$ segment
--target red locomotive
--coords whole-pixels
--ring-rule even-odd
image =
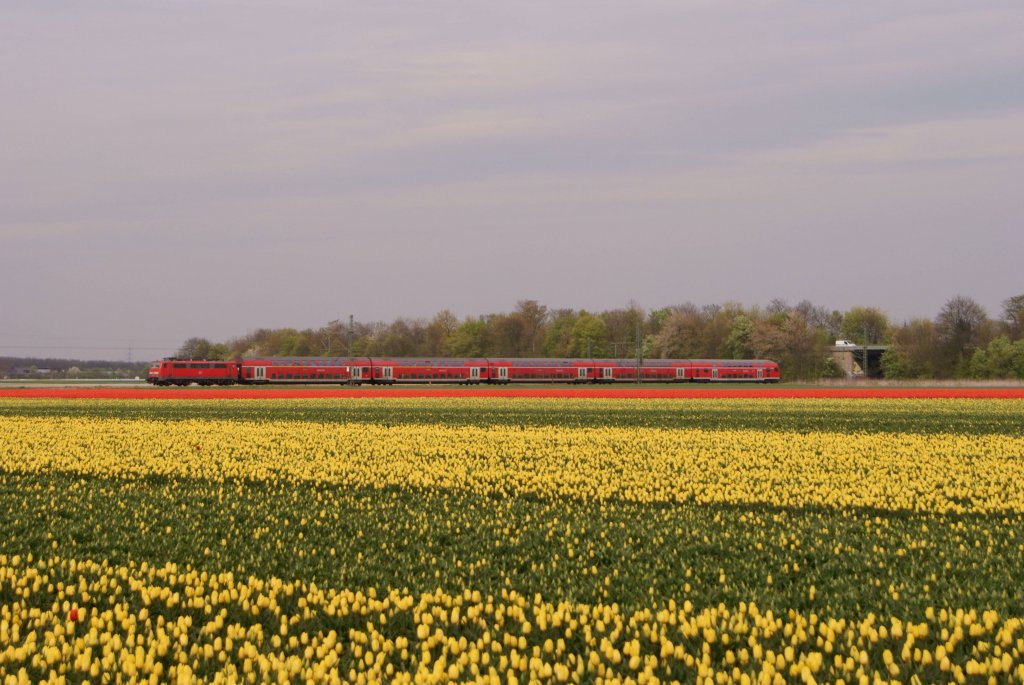
[[[779,364],[766,360],[692,360],[646,359],[638,366],[634,359],[519,358],[401,358],[263,357],[230,361],[182,360],[171,358],[155,363],[149,370],[148,382],[157,385],[286,384],[372,384],[377,385],[447,383],[469,384],[550,383],[682,382],[778,383],[780,379]]]
[[[184,360],[169,358],[153,364],[149,370],[147,382],[159,385],[174,385],[185,386],[195,383],[202,385],[229,385],[238,382],[241,362],[232,361]]]

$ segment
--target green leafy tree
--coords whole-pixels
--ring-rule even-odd
[[[1011,353],[1011,371],[1013,375],[1020,379],[1024,379],[1024,337],[1013,342]]]
[[[824,378],[841,379],[846,377],[846,374],[839,364],[833,357],[829,356],[824,359],[820,373],[818,375],[819,378]],[[830,338],[834,336],[826,336]]]
[[[734,357],[729,341],[734,329],[734,321],[740,317],[746,317],[742,306],[734,302],[727,302],[721,306],[710,308],[705,307],[702,311],[706,321],[703,332],[703,356],[713,358]]]
[[[573,346],[573,332],[578,316],[571,308],[553,312],[544,337],[544,351],[547,356],[560,358],[573,356],[572,350]]]
[[[978,347],[973,353],[968,364],[968,376],[974,379],[985,379],[991,377],[988,356],[985,349]]]
[[[483,356],[485,342],[487,335],[487,325],[481,318],[467,318],[448,338],[443,352],[445,356],[466,357],[478,357]]]
[[[863,345],[880,344],[887,339],[889,324],[887,316],[877,308],[871,307],[854,307],[844,315],[841,330],[841,337]]]
[[[588,356],[588,348],[591,355],[596,358],[609,356],[607,327],[603,320],[582,310],[573,325],[572,332],[572,342],[570,350],[570,356],[579,358]]]
[[[880,364],[883,376],[890,379],[905,379],[913,377],[909,371],[905,353],[899,345],[894,344],[884,351],[880,360]]]
[[[370,340],[365,353],[371,356],[396,356],[400,357],[415,356],[426,356],[428,348],[425,335],[426,325],[423,321],[400,318],[390,324],[381,328]]]
[[[648,335],[655,336],[659,334],[665,323],[670,316],[672,312],[671,308],[665,307],[649,311],[645,327],[647,331]]]
[[[233,358],[230,348],[226,343],[215,343],[210,346],[208,353],[210,355],[206,358],[213,360],[224,360]]]
[[[731,328],[728,336],[725,342],[725,348],[727,355],[735,359],[749,358],[752,354],[751,343],[751,338],[754,327],[753,321],[747,316],[741,314],[733,319]]]
[[[1005,335],[1001,335],[992,339],[984,352],[985,366],[984,377],[993,378],[1010,378],[1014,376],[1013,361],[1014,343]]]

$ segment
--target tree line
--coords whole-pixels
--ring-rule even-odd
[[[145,362],[105,361],[100,360],[84,361],[78,359],[26,357],[0,357],[0,377],[37,377],[44,372],[48,378],[107,378],[130,379],[136,377],[145,378],[149,364]]]
[[[293,328],[261,329],[219,344],[199,337],[187,339],[176,355],[183,358],[227,359],[251,356],[388,356],[635,358],[638,338],[643,358],[765,358],[779,362],[787,379],[812,379],[843,376],[828,351],[838,338],[862,344],[890,345],[882,357],[881,371],[887,378],[910,379],[975,378],[1024,378],[1024,294],[1006,299],[999,315],[993,319],[979,303],[969,297],[957,295],[946,302],[936,316],[895,323],[878,307],[859,306],[843,312],[802,301],[793,306],[776,299],[765,307],[729,303],[698,306],[692,303],[646,311],[638,305],[598,312],[550,308],[534,300],[520,300],[514,311],[460,319],[446,309],[429,319],[398,319],[390,323],[331,321],[320,328],[299,330]]]

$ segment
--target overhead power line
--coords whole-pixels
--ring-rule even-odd
[[[167,350],[175,347],[171,345],[156,347],[151,347],[128,345],[95,346],[83,345],[0,345],[0,349],[18,349],[41,350],[53,349],[74,350],[124,350],[129,349],[134,350],[157,351]]]

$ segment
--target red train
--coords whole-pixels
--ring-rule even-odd
[[[688,360],[644,359],[639,369],[633,359],[505,358],[394,358],[263,357],[229,361],[189,360],[170,358],[155,363],[149,370],[148,382],[157,385],[169,385],[290,384],[372,384],[377,385],[447,383],[471,384],[548,383],[686,382],[776,383],[781,379],[778,363],[766,360]]]

